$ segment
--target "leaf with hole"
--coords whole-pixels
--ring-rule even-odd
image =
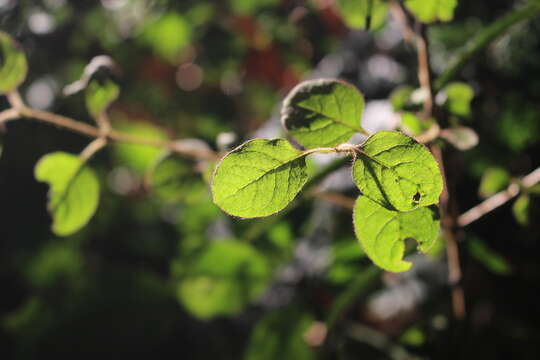
[[[52,229],[55,234],[62,236],[72,235],[86,225],[96,211],[99,200],[99,183],[94,171],[84,164],[83,160],[78,156],[62,152],[55,152],[46,155],[40,159],[35,168],[35,176],[38,181],[49,183],[49,191],[48,208],[52,215],[53,219]]]
[[[410,211],[420,207],[436,204],[442,191],[443,184],[440,169],[435,159],[428,149],[411,138],[399,132],[387,131],[381,131],[371,136],[362,146],[362,149],[353,165],[353,178],[359,189],[364,195],[391,210]]]
[[[357,132],[366,132],[360,127],[360,122],[364,108],[364,99],[361,93],[352,85],[336,79],[320,79],[301,83],[292,90],[284,101],[282,112],[282,122],[284,126],[297,142],[306,148],[327,147],[332,147],[347,141]]]
[[[440,224],[438,208],[436,206],[424,207],[408,212],[401,212],[390,210],[369,199],[365,196],[361,196],[355,203],[353,218],[355,232],[359,241],[368,257],[378,266],[388,271],[395,272],[406,271],[411,267],[411,263],[403,260],[405,249],[405,240],[411,238],[417,240],[419,251],[426,252],[435,243],[438,237]]]
[[[410,11],[421,21],[425,23],[430,23],[438,21],[449,21],[453,19],[454,15],[454,11],[458,3],[458,0],[405,0],[405,5],[409,11]]]
[[[4,32],[0,31],[0,94],[9,92],[16,89],[26,78],[28,67],[25,55],[19,43],[14,40],[11,36]]]
[[[307,181],[305,154],[292,146],[288,141],[280,139],[271,140],[255,139],[243,144],[226,155],[216,167],[211,188],[214,202],[223,210],[232,215],[245,218],[261,217],[270,215],[281,210],[292,201]]]
[[[119,95],[119,88],[116,83],[109,79],[105,79],[101,81],[93,78],[89,83],[85,91],[85,98],[87,110],[93,117],[97,117],[107,110],[111,103],[117,99]]]

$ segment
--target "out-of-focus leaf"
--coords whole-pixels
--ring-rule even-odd
[[[435,206],[419,208],[413,211],[403,212],[388,210],[365,196],[361,196],[356,202],[354,209],[353,220],[355,232],[366,254],[376,265],[388,271],[395,272],[402,272],[407,270],[411,267],[411,263],[403,260],[405,248],[404,240],[411,237],[417,241],[419,250],[426,253],[438,238],[440,226],[438,208]]]
[[[413,327],[408,329],[400,336],[400,342],[408,346],[418,347],[422,346],[425,342],[426,341],[426,337],[424,332],[421,328],[417,327]]]
[[[277,5],[279,2],[279,0],[259,0],[255,1],[249,0],[229,0],[230,5],[233,12],[242,15],[251,15],[256,14],[260,11],[265,8],[270,8]]]
[[[317,354],[308,346],[304,340],[304,336],[314,321],[314,317],[298,308],[292,307],[284,310],[280,310],[269,313],[259,321],[253,331],[245,353],[244,360],[269,360],[284,359],[307,360],[315,359]]]
[[[296,86],[289,94],[284,101],[282,111],[282,123],[291,135],[302,145],[307,148],[326,147],[332,147],[347,141],[357,132],[365,132],[360,126],[360,122],[364,108],[364,99],[361,93],[353,86],[342,81],[334,79],[321,79],[304,82]]]
[[[414,92],[414,88],[409,86],[400,86],[393,90],[389,98],[395,112],[406,110],[405,109],[408,103],[413,92]]]
[[[178,298],[186,309],[199,318],[208,319],[217,316],[234,315],[240,313],[249,303],[257,298],[266,287],[270,274],[270,269],[264,257],[248,244],[232,241],[219,241],[211,244],[199,254],[198,254],[181,278],[177,291]]]
[[[87,110],[93,117],[97,117],[104,112],[110,105],[113,102],[119,97],[119,89],[118,85],[109,79],[102,81],[93,78],[89,83],[85,91],[85,98]]]
[[[49,193],[48,208],[52,215],[53,219],[52,231],[61,236],[67,236],[76,232],[86,225],[96,211],[99,201],[99,182],[93,170],[86,166],[79,156],[61,152],[54,152],[46,155],[40,159],[35,168],[35,176],[38,181],[47,182],[50,187]]]
[[[526,227],[529,223],[529,216],[531,201],[530,197],[527,195],[520,195],[514,203],[512,209],[515,218],[518,223]]]
[[[479,190],[479,194],[482,198],[486,198],[493,195],[498,192],[503,190],[509,185],[510,181],[510,175],[506,169],[498,167],[491,167],[486,170],[482,176],[480,183]]]
[[[408,112],[404,112],[401,116],[401,127],[404,132],[411,136],[417,136],[421,134],[427,130],[433,125],[434,121],[433,119],[424,119],[426,120],[421,119],[413,113]]]
[[[212,184],[213,200],[220,208],[231,215],[247,218],[267,216],[280,211],[290,203],[302,188],[307,180],[305,156],[302,152],[294,148],[287,140],[277,139],[273,140],[255,139],[245,143],[229,153],[223,158],[216,168]]]
[[[442,178],[438,164],[428,149],[411,138],[399,132],[381,131],[373,135],[362,145],[362,149],[353,165],[353,178],[358,187],[365,196],[391,210],[408,211],[420,207],[438,203],[442,188]]]
[[[496,252],[491,249],[488,244],[480,239],[476,238],[470,238],[466,240],[467,248],[471,256],[484,265],[487,269],[496,274],[503,275],[508,275],[512,273],[512,268],[504,258]]]
[[[191,41],[193,31],[190,23],[180,14],[172,12],[168,12],[167,14],[147,24],[141,35],[141,39],[159,55],[170,62],[176,62],[181,52]]]
[[[113,149],[116,160],[120,165],[129,167],[140,174],[144,174],[158,158],[163,151],[159,148],[145,145],[122,143],[115,143]],[[143,122],[135,122],[121,121],[119,122],[114,122],[115,129],[121,132],[134,136],[147,139],[162,140],[167,140],[168,138],[165,131],[149,123]]]
[[[333,242],[332,247],[332,261],[327,274],[327,279],[334,284],[344,284],[350,281],[358,275],[359,267],[358,260],[364,258],[366,255],[362,248],[358,245],[358,241],[353,238],[349,238],[345,240]]]
[[[440,134],[440,137],[444,139],[449,143],[459,150],[464,151],[468,150],[478,145],[479,138],[476,132],[472,129],[468,127],[461,126],[457,126],[447,129],[443,129]]]
[[[349,27],[357,29],[366,29],[367,24],[366,20],[368,16],[371,16],[371,25],[369,29],[376,30],[383,26],[387,16],[388,10],[388,3],[382,0],[337,0],[339,11],[345,22]],[[370,9],[370,4],[371,6],[371,12]]]
[[[44,247],[32,260],[25,270],[27,276],[31,284],[39,288],[51,287],[61,281],[68,281],[73,280],[80,275],[83,267],[84,260],[80,251],[73,245],[64,243],[52,242]]]
[[[535,103],[525,102],[516,96],[510,96],[502,108],[502,112],[496,123],[496,135],[500,142],[507,146],[510,149],[516,152],[522,151],[536,142],[540,139],[540,112]]]
[[[405,5],[419,20],[425,23],[430,23],[438,21],[449,21],[453,19],[454,14],[454,10],[458,3],[458,0],[406,0]]]
[[[207,186],[202,180],[201,175],[196,172],[197,163],[189,159],[179,157],[172,154],[167,154],[164,156],[159,157],[155,164],[150,169],[147,175],[148,184],[152,190],[157,196],[166,201],[195,201],[203,197],[207,192]]]
[[[467,117],[471,116],[471,102],[474,97],[474,92],[473,88],[469,85],[465,83],[459,82],[454,82],[445,87],[446,100],[445,105],[450,113],[458,116]]]
[[[26,78],[28,68],[26,58],[21,46],[9,35],[7,33],[0,31],[0,94],[9,92],[17,88]]]

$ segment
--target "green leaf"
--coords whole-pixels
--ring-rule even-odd
[[[383,26],[387,16],[388,10],[388,4],[384,1],[380,0],[338,0],[337,2],[340,13],[344,21],[350,28],[361,29],[366,29],[367,25],[366,20],[368,16],[371,16],[371,24],[370,28],[374,30],[378,29]],[[371,14],[369,10],[369,3],[371,1],[372,3]]]
[[[305,156],[302,152],[294,148],[288,141],[280,139],[271,140],[255,139],[243,144],[226,155],[217,166],[214,175],[212,185],[213,201],[224,211],[232,215],[245,218],[261,217],[270,215],[281,210],[294,199],[307,180]]]
[[[97,117],[108,109],[111,103],[117,99],[119,95],[119,89],[118,85],[108,78],[102,82],[98,80],[94,79],[89,82],[85,92],[85,98],[87,110],[93,117]]]
[[[526,227],[529,223],[530,201],[530,197],[527,195],[520,195],[514,203],[512,209],[514,216],[518,223]]]
[[[469,117],[471,114],[471,103],[474,96],[474,92],[473,88],[469,85],[465,83],[459,82],[454,82],[445,87],[446,98],[445,106],[451,114],[464,117]]]
[[[393,107],[394,111],[398,112],[404,110],[408,104],[410,100],[410,98],[413,93],[415,89],[409,86],[400,86],[391,92],[389,100]]]
[[[249,342],[246,349],[245,360],[269,360],[284,359],[307,360],[316,359],[316,353],[308,346],[304,340],[304,336],[314,321],[313,316],[295,307],[291,307],[283,310],[274,311],[264,316],[257,324],[253,331]]]
[[[71,235],[86,225],[96,211],[99,200],[99,182],[94,172],[84,164],[83,160],[78,156],[62,152],[55,152],[46,155],[40,159],[35,168],[35,176],[37,180],[48,183],[50,187],[49,194],[48,206],[53,218],[52,230],[56,234],[62,236]]]
[[[306,148],[327,147],[332,147],[348,141],[355,132],[365,132],[359,125],[364,109],[364,98],[355,87],[342,81],[334,79],[318,79],[304,82],[298,85],[292,90],[284,101],[282,112],[282,122],[284,126],[298,142]]]
[[[430,23],[438,21],[449,21],[453,19],[455,9],[458,3],[458,0],[406,0],[405,5],[419,20],[425,23]]]
[[[408,212],[401,212],[389,210],[366,197],[361,195],[355,204],[353,218],[355,232],[365,252],[374,263],[387,271],[396,272],[406,271],[411,267],[411,263],[403,260],[405,249],[404,239],[411,238],[417,240],[419,251],[426,252],[435,243],[438,237],[440,225],[438,209],[436,206],[424,207]]]
[[[498,167],[491,167],[486,170],[483,174],[481,180],[479,188],[479,195],[483,198],[487,198],[504,189],[510,184],[510,175],[506,169]]]
[[[178,13],[172,12],[167,12],[166,15],[158,17],[155,21],[149,22],[145,27],[140,37],[142,41],[152,48],[154,52],[163,58],[173,63],[177,62],[182,51],[188,46],[192,39],[193,35],[193,30],[191,25],[183,16]]]
[[[115,143],[113,149],[117,162],[123,166],[127,166],[140,174],[144,174],[159,157],[162,153],[161,149],[155,147],[136,144],[122,143]],[[126,120],[115,121],[115,129],[119,131],[130,135],[148,139],[163,140],[167,140],[168,138],[164,130],[150,123],[144,122],[130,122]]]
[[[364,195],[391,210],[408,211],[420,207],[438,203],[439,197],[442,191],[443,183],[439,167],[435,159],[427,148],[402,133],[389,131],[380,131],[369,138],[362,146],[362,150],[353,166],[353,179]]]
[[[147,183],[155,194],[162,199],[166,201],[185,201],[190,202],[199,200],[207,195],[207,187],[202,178],[195,170],[197,163],[190,159],[183,158],[168,153],[159,158],[151,168],[147,175]]]
[[[7,33],[0,31],[0,94],[9,92],[17,88],[26,78],[28,68],[26,58],[21,46],[9,35]]]
[[[433,119],[429,119],[423,120],[421,119],[413,113],[408,112],[404,112],[401,116],[401,127],[403,131],[412,136],[417,136],[421,134],[427,130],[433,125],[434,121]]]
[[[258,297],[265,289],[271,273],[270,268],[264,257],[248,244],[232,241],[219,241],[211,244],[198,255],[186,269],[177,288],[177,294],[180,301],[186,309],[199,318],[206,319],[222,315],[235,315],[241,312],[247,305]]]
[[[496,252],[489,247],[487,243],[480,239],[476,238],[470,238],[466,240],[467,249],[473,258],[474,258],[484,265],[487,269],[496,274],[503,275],[508,275],[512,273],[512,268],[504,258]]]

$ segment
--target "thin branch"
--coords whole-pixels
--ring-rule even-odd
[[[418,22],[416,24],[417,29],[416,34],[417,34],[416,39],[418,59],[418,77],[422,91],[425,95],[425,100],[422,114],[423,114],[425,118],[429,118],[433,112],[434,97],[431,79],[427,38],[425,32],[425,27],[422,23]]]
[[[94,154],[107,145],[107,139],[104,137],[99,137],[91,142],[80,154],[81,160],[82,158],[84,162],[85,161],[89,160]]]
[[[19,117],[19,113],[16,109],[12,108],[0,112],[0,124],[1,124],[10,120],[11,120],[15,119]]]
[[[492,196],[476,206],[467,211],[458,217],[457,222],[458,226],[464,227],[475,221],[494,210],[516,197],[520,192],[520,186],[514,182],[506,189]],[[540,168],[538,168],[526,176],[521,181],[521,185],[525,188],[529,188],[540,182]]]
[[[84,123],[68,117],[41,110],[31,108],[25,105],[17,92],[13,92],[6,95],[12,108],[3,112],[14,110],[21,116],[30,118],[61,127],[91,138],[103,138],[115,141],[163,148],[184,156],[202,160],[216,160],[220,155],[208,149],[204,151],[193,147],[184,147],[177,141],[167,141],[144,138],[116,131],[111,129],[107,118],[99,117],[95,120],[99,123],[100,128]]]

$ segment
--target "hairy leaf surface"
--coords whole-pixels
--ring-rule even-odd
[[[267,216],[281,210],[294,199],[307,180],[305,156],[302,152],[294,148],[288,141],[280,139],[271,140],[255,139],[245,143],[226,155],[218,165],[215,171],[212,186],[213,199],[216,204],[229,214],[240,217],[249,218]]]
[[[425,23],[430,23],[438,21],[449,21],[453,19],[454,14],[454,10],[458,3],[458,0],[406,0],[405,5],[419,20]]]
[[[440,225],[438,209],[436,206],[424,207],[408,212],[393,211],[379,205],[365,196],[361,196],[355,203],[353,218],[355,232],[365,252],[376,265],[388,271],[397,272],[406,271],[411,267],[411,263],[403,260],[405,248],[404,239],[411,238],[417,240],[419,251],[426,252],[437,241]]]
[[[46,155],[40,159],[35,168],[35,176],[37,180],[48,183],[50,187],[49,194],[48,208],[53,218],[52,231],[58,235],[63,236],[71,235],[86,225],[97,209],[99,198],[99,182],[94,172],[86,166],[78,156],[62,152],[55,152]]]
[[[442,178],[437,162],[427,148],[402,133],[389,131],[380,131],[369,138],[362,146],[362,151],[353,165],[353,179],[364,195],[391,210],[410,211],[418,207],[427,206],[437,203],[442,190]]]
[[[15,89],[23,82],[26,77],[28,68],[26,58],[21,46],[6,33],[0,31],[0,93],[6,93]]]
[[[282,112],[282,122],[284,126],[298,142],[306,148],[327,147],[332,147],[348,141],[354,133],[363,131],[359,124],[364,110],[364,98],[354,86],[335,79],[322,79],[303,82],[295,87],[284,101]]]

